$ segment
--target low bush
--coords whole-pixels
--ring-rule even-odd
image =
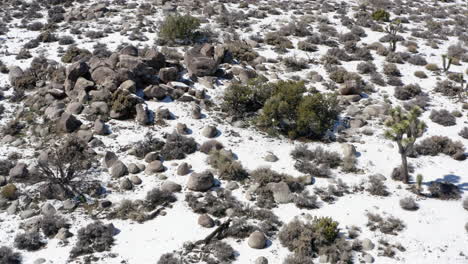
[[[5,176],[7,176],[9,173],[10,169],[14,167],[14,165],[12,161],[8,159],[0,159],[0,175]]]
[[[217,197],[210,193],[207,193],[203,198],[199,198],[192,193],[186,193],[185,197],[185,201],[194,213],[201,214],[209,214],[216,217],[226,217],[226,210],[230,208],[238,215],[243,213],[243,209],[241,203],[232,195],[230,191],[224,190],[217,190]]]
[[[361,74],[368,74],[376,72],[376,65],[372,62],[362,62],[357,65],[357,71]]]
[[[248,176],[247,170],[245,170],[240,162],[234,160],[233,154],[231,152],[223,150],[212,150],[207,160],[210,165],[217,170],[218,175],[220,179],[224,180],[235,181],[244,181]]]
[[[414,65],[423,66],[427,65],[427,62],[425,58],[419,55],[415,55],[411,56],[408,60],[409,63]]]
[[[165,18],[160,28],[159,34],[159,38],[165,41],[172,42],[180,41],[183,43],[188,43],[193,42],[196,38],[198,30],[200,26],[200,20],[192,16],[188,15],[181,15],[177,14],[175,15],[170,15]]]
[[[176,256],[172,253],[164,253],[159,259],[157,263],[158,264],[182,264],[184,263],[180,258]]]
[[[452,183],[448,182],[439,182],[433,181],[435,182],[431,182],[428,189],[430,193],[432,198],[435,198],[443,200],[460,199],[461,195],[461,192],[458,187]]]
[[[288,255],[284,261],[283,260],[283,264],[312,264],[314,263],[312,258],[310,257],[293,254],[294,255]]]
[[[370,79],[372,83],[373,83],[380,86],[385,86],[386,84],[386,83],[383,77],[380,73],[379,73],[376,72],[371,74],[371,79]]]
[[[422,111],[426,110],[429,105],[430,99],[431,98],[427,95],[418,95],[413,99],[408,102],[406,102],[404,103],[404,107],[408,112],[416,106],[419,107]]]
[[[52,216],[45,216],[41,219],[40,226],[45,236],[50,237],[52,237],[56,235],[61,228],[66,228],[70,227],[66,220],[62,216],[54,215]]]
[[[111,110],[119,115],[117,119],[123,119],[123,120],[132,118],[136,116],[136,105],[140,102],[138,97],[132,94],[127,90],[122,89],[118,89],[113,93],[110,105],[111,105]]]
[[[303,209],[315,209],[319,208],[319,206],[316,195],[312,195],[306,190],[303,191],[303,192],[296,196],[295,195],[294,202],[294,203],[298,208]]]
[[[430,71],[435,72],[439,71],[440,69],[437,64],[431,63],[430,63],[426,65],[425,68]]]
[[[386,186],[381,178],[375,175],[371,175],[368,179],[369,183],[367,190],[367,191],[373,195],[380,196],[387,196],[390,194],[389,193]]]
[[[420,95],[422,91],[421,90],[420,86],[417,84],[409,84],[411,85],[407,85],[398,87],[395,88],[395,93],[394,95],[397,99],[402,100],[408,100],[413,98],[418,95]]]
[[[21,264],[22,262],[22,258],[20,253],[16,252],[15,252],[10,248],[6,246],[1,246],[0,249],[0,263],[5,264]]]
[[[147,202],[147,206],[148,210],[153,210],[162,205],[166,203],[174,203],[177,199],[174,195],[174,194],[168,191],[162,190],[159,188],[153,188],[152,190],[148,191],[146,195],[145,200]]]
[[[437,81],[434,91],[443,95],[451,97],[459,95],[461,90],[460,86],[455,84],[456,83],[449,81],[451,80],[446,80],[438,82]]]
[[[81,49],[75,46],[70,46],[66,51],[64,55],[62,56],[61,61],[64,63],[70,63],[78,61],[86,58],[91,57],[91,52],[85,49]]]
[[[393,76],[397,77],[401,76],[401,74],[398,68],[395,64],[391,63],[385,63],[383,67],[383,73],[388,76]]]
[[[403,169],[402,166],[398,166],[400,167],[396,167],[392,170],[391,177],[392,179],[396,181],[403,181],[404,177]],[[412,173],[414,172],[414,168],[410,163],[408,166],[408,173]]]
[[[209,141],[205,141],[200,147],[200,151],[203,153],[208,154],[213,150],[219,150],[224,148],[223,144],[216,140],[207,140]]]
[[[2,187],[1,186],[0,196],[8,200],[15,200],[18,196],[18,191],[17,186],[12,183],[10,183],[6,185]]]
[[[22,250],[33,251],[39,250],[41,248],[46,245],[46,244],[43,239],[39,233],[40,232],[30,231],[32,232],[20,233],[22,234],[17,234],[14,240],[14,243],[15,247]]]
[[[78,240],[77,242],[70,252],[71,259],[83,255],[91,254],[97,252],[109,251],[114,243],[114,239],[113,237],[115,230],[114,226],[111,224],[104,224],[100,221],[96,221],[78,230]]]
[[[403,208],[405,210],[414,211],[418,209],[419,209],[419,207],[418,205],[412,197],[408,197],[404,198],[399,201],[401,208]]]
[[[428,78],[428,77],[424,71],[415,71],[414,74],[415,76],[421,79],[425,79]]]
[[[443,126],[452,126],[456,125],[456,118],[448,111],[444,109],[440,109],[442,110],[432,110],[429,117],[434,122]]]
[[[213,255],[217,260],[216,262],[210,262],[213,263],[230,263],[237,258],[234,250],[230,245],[223,241],[218,240],[210,243],[205,247],[205,250]]]
[[[182,159],[186,157],[186,155],[196,152],[197,148],[197,144],[194,138],[189,137],[179,134],[175,131],[172,133],[167,135],[165,144],[160,153],[162,157],[166,160]]]
[[[328,151],[319,146],[311,150],[304,144],[296,145],[294,149],[290,154],[295,160],[312,161],[318,164],[325,164],[331,167],[331,168],[335,168],[341,164],[341,158],[338,152]]]
[[[269,32],[265,34],[264,39],[265,43],[269,45],[275,46],[276,49],[280,51],[286,51],[286,49],[290,49],[294,48],[294,47],[291,41],[277,32]]]
[[[266,101],[271,95],[271,86],[266,84],[267,80],[265,77],[261,76],[250,80],[246,85],[240,84],[233,84],[226,88],[223,97],[222,110],[238,117],[241,117],[249,113],[252,113],[257,111],[263,107]]]
[[[420,155],[426,155],[435,156],[441,153],[452,156],[457,153],[464,152],[464,147],[462,142],[458,141],[453,141],[449,138],[444,136],[431,136],[421,141],[415,145],[415,151]]]
[[[386,11],[382,9],[381,9],[374,11],[371,16],[373,20],[378,21],[388,22],[390,19],[390,14]]]
[[[228,51],[229,51],[233,58],[239,61],[251,62],[256,59],[259,55],[256,51],[254,51],[252,47],[246,43],[242,41],[235,41],[225,44],[225,45]]]
[[[395,217],[391,216],[384,218],[378,214],[377,214],[367,213],[368,221],[367,225],[371,231],[380,230],[380,232],[384,233],[385,234],[397,235],[399,231],[402,231],[405,227],[405,225],[402,220],[399,219]]]

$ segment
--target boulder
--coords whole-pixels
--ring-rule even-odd
[[[198,45],[188,50],[187,51],[184,56],[184,62],[188,70],[190,76],[202,77],[207,76],[213,76],[218,69],[220,62],[216,60],[213,56],[209,55],[215,55],[207,51],[210,49],[210,45],[208,44],[202,46]]]
[[[268,183],[267,187],[268,187],[273,194],[273,195],[275,202],[280,203],[290,203],[293,197],[290,190],[288,185],[284,182],[279,182],[277,183]]]
[[[202,131],[202,135],[205,137],[210,138],[215,138],[218,133],[218,131],[216,127],[212,125],[207,125]]]
[[[26,164],[19,162],[21,163],[17,163],[14,167],[10,169],[9,173],[9,177],[15,179],[15,178],[18,179],[26,178],[28,176],[29,172]]]
[[[122,161],[118,160],[116,161],[115,161],[110,169],[110,174],[111,174],[113,178],[120,178],[128,174],[128,169],[127,167]]]
[[[136,174],[142,171],[140,169],[135,163],[131,163],[128,165],[128,169],[129,173]]]
[[[208,190],[212,187],[214,186],[214,177],[212,173],[208,171],[204,171],[206,172],[196,173],[192,173],[189,177],[188,183],[187,184],[187,188],[193,191],[198,191],[203,192]]]
[[[60,119],[57,122],[57,128],[60,132],[71,133],[77,130],[82,124],[82,122],[78,120],[75,116],[69,113],[65,112],[61,115]]]
[[[168,67],[166,68],[161,68],[159,71],[159,77],[162,82],[167,83],[172,81],[176,81],[178,76],[178,71],[176,67]]]
[[[357,95],[361,93],[362,89],[362,85],[360,81],[353,80],[349,80],[345,82],[340,89],[340,94],[343,95]]]
[[[266,156],[264,158],[265,161],[270,162],[275,162],[279,160],[277,156],[270,152],[268,152]]]
[[[133,94],[136,93],[136,87],[137,89],[136,83],[132,80],[127,80],[120,84],[120,85],[118,89],[126,90]]]
[[[166,60],[165,55],[153,48],[149,48],[151,49],[146,50],[145,55],[144,53],[143,58],[146,64],[156,70],[158,70],[166,66]]]
[[[46,203],[41,207],[41,211],[42,215],[47,216],[51,216],[55,215],[56,211],[56,210],[53,205],[49,204],[51,203]]]
[[[188,163],[184,162],[180,164],[177,169],[177,174],[181,176],[182,176],[186,175],[190,173],[191,167]]]
[[[134,175],[130,177],[130,181],[135,185],[140,185],[142,182],[141,178],[136,175]]]
[[[373,263],[374,261],[374,259],[372,255],[365,253],[363,256],[364,262],[367,263]]]
[[[181,185],[178,184],[174,182],[167,180],[166,181],[165,180],[161,186],[161,190],[171,192],[171,193],[176,192],[180,192],[182,189]]]
[[[258,257],[255,261],[255,264],[268,264],[268,259],[266,257],[260,256],[262,257]]]
[[[91,76],[95,83],[99,85],[103,85],[107,82],[114,82],[118,79],[118,75],[115,71],[108,67],[103,66],[97,68],[92,72]]]
[[[120,185],[119,183],[120,189],[125,190],[129,190],[133,189],[133,185],[131,181],[127,178],[124,178],[120,180]]]
[[[83,111],[84,107],[82,103],[78,102],[72,102],[67,106],[66,110],[68,113],[75,114],[79,114]]]
[[[344,160],[350,159],[356,156],[356,148],[351,144],[345,143],[341,145],[343,153]]]
[[[136,107],[136,121],[141,125],[146,125],[150,124],[150,120],[149,113],[147,106],[144,104],[137,104]]]
[[[9,80],[11,85],[14,86],[17,79],[21,78],[24,74],[23,70],[19,67],[17,66],[13,66],[9,68]]]
[[[104,156],[103,161],[103,165],[107,168],[108,168],[112,167],[115,162],[118,161],[117,155],[113,152],[109,151],[107,151]]]
[[[129,45],[121,49],[119,53],[123,55],[127,55],[137,57],[138,55],[138,50],[135,46],[131,45]]]
[[[94,123],[93,128],[94,132],[98,135],[104,135],[108,134],[108,130],[104,122],[100,119],[96,119]]]
[[[68,229],[64,228],[60,228],[55,236],[55,238],[63,241],[64,240],[65,240],[73,235]]]
[[[162,172],[164,171],[164,167],[161,161],[157,160],[150,162],[146,168],[145,171],[146,174],[152,174]]]
[[[362,250],[367,251],[374,249],[375,245],[374,244],[370,239],[366,238],[361,241]]]
[[[262,232],[258,231],[254,231],[253,234],[252,232],[248,238],[248,244],[251,248],[258,249],[262,249],[266,247],[267,238],[265,236]]]

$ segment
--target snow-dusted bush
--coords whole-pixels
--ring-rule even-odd
[[[17,234],[14,240],[14,246],[19,249],[30,251],[34,251],[39,249],[43,247],[46,244],[43,239],[39,232],[33,231]]]
[[[371,73],[371,79],[370,79],[372,83],[373,83],[380,86],[385,86],[386,84],[386,83],[383,77],[380,73],[374,72],[375,73]]]
[[[460,152],[464,152],[464,147],[461,141],[453,141],[449,138],[444,136],[431,136],[421,141],[415,146],[415,150],[418,154],[423,155],[428,155],[433,156],[437,155],[441,153],[452,156],[453,155]]]
[[[378,214],[369,213],[367,214],[368,220],[368,221],[367,225],[371,231],[380,230],[382,233],[387,234],[397,235],[398,232],[403,230],[405,227],[405,225],[402,220],[392,216],[388,216],[387,218],[384,218]]]
[[[64,35],[59,38],[59,45],[71,45],[75,43],[75,41],[73,37],[68,35]]]
[[[402,100],[408,100],[413,98],[421,93],[421,89],[419,85],[417,84],[408,84],[410,85],[400,86],[395,88],[395,93],[394,95],[397,99]]]
[[[376,65],[372,62],[362,62],[357,65],[357,71],[362,74],[367,74],[374,73],[376,70]]]
[[[310,257],[293,254],[292,255],[288,255],[284,261],[283,260],[283,264],[312,264],[314,263],[312,258]]]
[[[65,228],[69,227],[69,225],[66,220],[62,216],[56,215],[47,215],[42,218],[40,224],[42,230],[45,236],[50,237],[52,237],[56,235],[61,228]]]
[[[412,197],[405,197],[407,198],[402,198],[399,202],[401,207],[406,210],[413,211],[419,209],[419,207],[418,205]]]
[[[62,56],[61,61],[64,63],[70,63],[86,58],[91,56],[91,52],[85,49],[81,49],[75,46],[69,46],[66,51],[64,55]]]
[[[391,63],[385,63],[383,67],[383,73],[388,76],[393,76],[397,77],[401,76],[400,70],[398,68],[395,64]]]
[[[429,117],[430,117],[431,120],[436,123],[445,126],[452,126],[456,125],[456,118],[448,111],[444,109],[440,109],[442,110],[432,110]]]
[[[318,48],[315,44],[305,41],[299,41],[297,45],[297,48],[301,50],[310,52],[314,52],[318,50]]]
[[[319,205],[317,201],[317,197],[316,195],[312,195],[306,190],[303,191],[303,192],[296,196],[295,196],[294,200],[294,204],[299,208],[304,209],[315,209],[319,208]]]
[[[390,194],[389,193],[386,186],[381,178],[375,175],[371,175],[368,179],[369,183],[367,189],[367,191],[373,195],[380,196],[387,196]]]
[[[212,139],[212,140],[205,141],[200,147],[200,151],[203,153],[208,154],[213,150],[219,150],[223,148],[223,144],[216,140]]]
[[[309,67],[308,65],[308,61],[302,58],[297,58],[293,56],[288,56],[290,57],[285,57],[283,60],[283,62],[287,69],[291,71],[300,71]]]
[[[425,79],[428,78],[428,77],[424,71],[415,71],[414,74],[415,76],[421,79]]]
[[[162,190],[159,188],[153,188],[152,190],[148,191],[146,195],[145,200],[147,202],[147,206],[149,210],[153,210],[154,209],[158,206],[162,205],[165,203],[172,203],[176,201],[177,199],[172,192],[166,190]]]
[[[230,245],[223,241],[218,240],[210,243],[206,246],[206,250],[214,256],[217,260],[217,262],[212,262],[215,263],[230,263],[236,259],[236,255],[234,250]]]
[[[179,134],[175,131],[172,133],[167,135],[166,142],[164,146],[160,152],[161,156],[166,160],[182,159],[186,157],[186,155],[196,152],[197,148],[197,144],[194,138],[189,137]]]
[[[21,264],[22,262],[22,258],[20,253],[16,252],[15,252],[10,248],[6,246],[1,246],[0,249],[0,263],[5,264]]]
[[[10,183],[2,187],[1,188],[0,193],[0,197],[4,198],[8,200],[15,200],[18,196],[18,190],[15,184],[11,183]]]
[[[156,151],[160,151],[164,146],[166,144],[162,141],[156,138],[152,133],[148,132],[144,135],[144,139],[135,143],[134,144],[135,156],[139,158],[144,158],[148,153]]]
[[[461,198],[461,192],[458,187],[458,186],[452,183],[448,182],[434,182],[436,181],[430,183],[429,189],[428,189],[431,195],[431,197],[444,200],[457,199]]]
[[[329,178],[331,175],[330,167],[328,165],[324,164],[319,165],[312,163],[314,162],[299,160],[294,164],[294,168],[300,172],[310,175],[314,177],[325,178]]]
[[[235,160],[230,152],[226,151],[212,150],[207,160],[210,165],[217,170],[220,179],[234,181],[241,181],[245,180],[248,176],[247,171],[243,167],[241,163]]]
[[[100,221],[96,221],[78,230],[78,240],[77,242],[70,252],[70,256],[73,258],[83,255],[90,254],[96,252],[101,252],[110,250],[114,242],[114,237],[113,237],[115,230],[114,226],[111,224],[104,224]]]
[[[318,164],[325,164],[333,168],[339,166],[341,162],[341,158],[339,153],[332,151],[328,151],[319,146],[311,150],[305,144],[298,145],[291,151],[290,155],[296,160],[313,161]]]
[[[435,88],[434,91],[450,97],[454,96],[458,96],[461,90],[460,86],[455,84],[456,83],[449,81],[451,80],[445,80],[437,83]]]
[[[427,65],[427,62],[425,58],[419,55],[415,55],[411,56],[408,60],[408,62],[414,65],[422,66]]]
[[[158,261],[157,264],[183,264],[183,261],[178,257],[177,257],[172,253],[166,253],[161,256]]]

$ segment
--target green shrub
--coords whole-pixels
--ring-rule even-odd
[[[255,51],[246,43],[242,41],[234,41],[227,44],[226,45],[227,50],[232,54],[232,57],[240,61],[250,62],[252,61],[260,55]]]
[[[2,197],[9,200],[13,200],[17,198],[17,188],[13,183],[12,185],[11,183],[6,185],[1,189],[0,193]]]
[[[291,138],[295,138],[302,137],[316,139],[321,137],[333,124],[338,114],[336,99],[335,95],[326,95],[319,93],[311,95],[303,95],[306,90],[303,82],[285,81],[281,81],[273,84],[272,95],[266,102],[263,108],[262,114],[258,117],[257,123],[258,127],[273,133],[279,132],[286,135]]]
[[[80,59],[91,56],[91,52],[85,49],[81,49],[75,46],[70,46],[66,51],[64,55],[62,56],[61,61],[64,63],[69,63],[77,61]]]
[[[113,112],[119,113],[119,119],[124,119],[133,118],[136,114],[136,109],[135,107],[138,103],[138,98],[134,97],[130,92],[126,90],[118,89],[119,90],[115,91],[112,97],[112,104],[111,108]]]
[[[237,161],[235,161],[232,153],[223,149],[219,150],[215,149],[211,151],[207,161],[213,168],[217,169],[218,174],[220,179],[234,181],[241,181],[245,180],[248,176],[247,171],[243,167],[241,163]]]
[[[188,15],[181,15],[177,14],[167,16],[163,22],[160,28],[159,37],[163,40],[171,42],[174,42],[178,40],[184,42],[192,42],[196,37],[197,30],[200,26],[200,20],[192,16]]]
[[[388,22],[390,19],[390,14],[384,10],[382,9],[381,9],[372,13],[372,18],[377,21],[381,21]]]

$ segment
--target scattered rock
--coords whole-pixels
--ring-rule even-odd
[[[110,174],[111,174],[113,178],[119,178],[124,176],[128,174],[128,170],[126,166],[122,161],[118,160],[116,161],[115,161],[110,169]]]
[[[161,186],[161,190],[171,192],[171,193],[176,192],[180,192],[182,189],[181,185],[178,184],[174,182],[166,180],[166,182],[165,180]]]
[[[120,188],[123,190],[131,190],[133,187],[133,185],[131,181],[127,178],[124,178],[120,180]]]
[[[362,250],[366,251],[374,249],[375,245],[374,244],[370,239],[366,238],[361,241]]]
[[[146,168],[145,171],[146,174],[152,174],[162,172],[164,171],[164,167],[161,161],[157,160],[150,162]]]
[[[265,236],[262,232],[258,231],[253,231],[255,232],[251,233],[248,239],[248,244],[251,248],[258,249],[262,249],[266,247],[266,244],[267,240]]]
[[[202,131],[202,135],[205,137],[210,138],[215,138],[218,133],[217,129],[216,127],[212,125],[207,125]]]
[[[180,164],[177,169],[177,174],[181,176],[182,176],[186,175],[190,173],[191,167],[188,163],[184,162]]]
[[[51,216],[55,215],[56,211],[56,210],[53,205],[49,204],[51,203],[46,203],[41,207],[41,211],[42,215],[47,216]]]
[[[213,219],[208,215],[207,214],[203,214],[199,216],[198,220],[198,224],[201,226],[206,228],[210,228],[214,227],[215,224]]]
[[[187,188],[193,191],[198,191],[203,192],[208,190],[212,187],[214,186],[214,177],[212,173],[208,171],[204,171],[206,172],[197,173],[193,172],[190,176],[187,184]]]

